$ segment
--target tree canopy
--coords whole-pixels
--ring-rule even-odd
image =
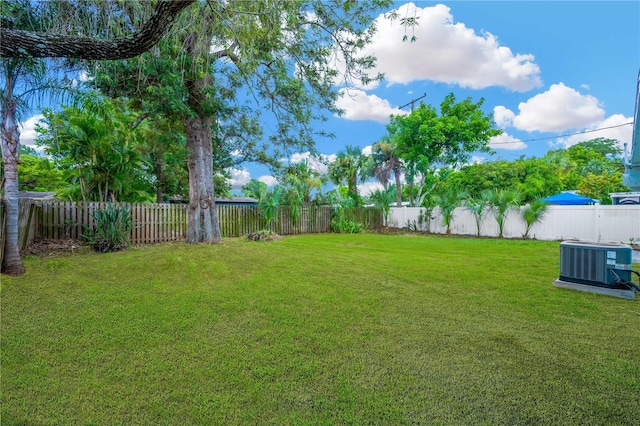
[[[417,175],[427,176],[436,167],[465,164],[473,152],[490,152],[489,139],[502,133],[496,126],[491,113],[487,114],[482,111],[483,99],[475,103],[469,98],[457,103],[455,95],[451,92],[441,103],[439,112],[434,107],[421,103],[411,114],[392,116],[387,128],[388,137],[395,144],[397,156],[402,159],[410,193],[414,194],[412,188]]]
[[[552,150],[540,158],[520,158],[514,161],[498,160],[466,165],[459,170],[450,173],[444,185],[463,189],[476,197],[486,190],[497,188],[506,188],[518,191],[522,203],[531,203],[538,199],[566,190],[579,190],[582,194],[599,200],[604,204],[611,204],[609,193],[629,190],[621,184],[623,165],[615,141],[598,138],[580,143],[565,149]]]

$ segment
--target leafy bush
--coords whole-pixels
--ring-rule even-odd
[[[330,224],[331,231],[338,233],[358,233],[362,232],[364,228],[363,224],[349,218],[349,216],[352,216],[355,208],[355,201],[351,198],[339,198],[334,201],[334,208],[332,212],[332,218]]]
[[[258,207],[260,211],[266,222],[265,229],[270,230],[273,222],[275,221],[278,211],[280,207],[280,200],[283,193],[282,188],[276,186],[272,191],[266,191],[260,199],[258,203]]]
[[[352,220],[341,218],[333,218],[330,223],[331,227],[331,231],[337,233],[361,233],[364,228],[363,224]]]
[[[124,249],[129,245],[129,241],[128,237],[132,227],[132,221],[129,207],[118,207],[110,205],[105,209],[97,209],[93,214],[95,226],[93,229],[85,225],[84,227],[85,233],[81,235],[86,239],[87,243],[93,247],[98,252],[103,253],[117,251]]]

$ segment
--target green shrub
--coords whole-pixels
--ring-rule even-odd
[[[333,218],[330,223],[331,227],[331,231],[337,233],[361,233],[364,228],[363,224],[355,221],[342,218]]]
[[[111,205],[104,209],[97,209],[93,214],[94,221],[95,225],[93,229],[85,225],[84,227],[85,233],[82,235],[88,243],[98,252],[103,253],[117,251],[124,249],[129,245],[129,234],[132,228],[132,221],[129,207],[123,206],[122,208]]]

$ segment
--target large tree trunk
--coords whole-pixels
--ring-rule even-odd
[[[211,134],[212,118],[193,117],[184,119],[188,154],[189,190],[188,225],[187,243],[217,243],[222,241],[214,197],[212,132]]]
[[[18,240],[18,216],[19,212],[18,203],[18,164],[20,147],[19,142],[20,135],[17,123],[15,119],[15,109],[10,106],[2,111],[2,116],[1,143],[5,182],[5,194],[4,198],[6,219],[6,227],[4,257],[2,263],[1,272],[8,275],[22,275],[25,271],[20,256]]]
[[[187,103],[194,114],[183,119],[185,125],[188,169],[189,175],[189,199],[187,243],[218,243],[222,241],[214,195],[213,162],[213,139],[212,135],[213,115],[208,92],[213,86],[213,76],[207,72],[200,74],[196,67],[185,79],[185,83],[188,93]],[[210,48],[211,36],[207,36],[207,31],[197,28],[185,38],[185,49],[196,64],[199,57],[207,55]],[[205,14],[201,22],[207,23],[209,9],[205,9]]]
[[[401,207],[402,205],[402,188],[401,183],[400,170],[394,170],[395,183],[396,187],[396,207]]]

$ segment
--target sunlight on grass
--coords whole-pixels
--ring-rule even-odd
[[[551,284],[558,274],[559,243],[413,236],[331,235],[294,236],[267,243],[228,239],[221,246],[174,244],[134,247],[121,253],[26,259],[26,276],[2,279],[2,424],[420,424],[537,423],[556,424],[637,424],[640,416],[640,303],[557,288]]]

